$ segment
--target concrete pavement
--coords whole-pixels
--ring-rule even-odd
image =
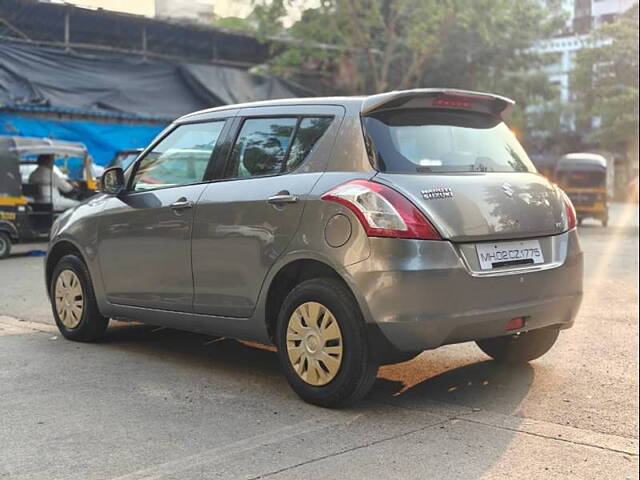
[[[331,411],[304,404],[288,388],[272,352],[228,340],[212,342],[209,337],[147,326],[120,324],[110,329],[106,340],[98,344],[77,344],[63,340],[52,326],[42,282],[42,258],[14,257],[0,264],[0,361],[0,479],[80,478],[84,479],[317,478],[381,479],[394,478],[638,478],[638,209],[632,205],[615,205],[611,226],[607,229],[586,222],[580,233],[585,254],[585,301],[574,328],[563,333],[552,352],[526,366],[502,366],[488,360],[473,344],[455,345],[424,353],[408,363],[381,368],[371,396],[350,410]]]

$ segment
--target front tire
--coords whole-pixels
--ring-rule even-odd
[[[559,334],[559,330],[555,329],[540,329],[518,334],[482,340],[476,342],[480,349],[485,353],[497,361],[505,363],[525,363],[538,358],[548,352],[555,343]]]
[[[366,395],[375,381],[378,366],[372,357],[367,338],[364,320],[357,304],[350,291],[338,280],[327,278],[318,278],[305,281],[294,288],[285,299],[279,314],[276,340],[280,363],[287,379],[293,390],[306,402],[329,408],[343,407],[355,403]]]
[[[50,296],[54,318],[62,335],[69,340],[85,342],[96,341],[102,337],[108,325],[109,319],[101,315],[98,309],[89,272],[84,262],[77,255],[72,254],[62,257],[56,265],[52,275],[50,287]]]
[[[10,236],[5,232],[0,231],[0,259],[3,259],[9,257],[11,252],[11,247],[12,245]]]

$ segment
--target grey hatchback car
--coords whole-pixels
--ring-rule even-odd
[[[329,407],[340,407],[361,399],[372,386],[379,365],[407,361],[422,351],[457,342],[473,341],[496,361],[527,362],[547,353],[562,330],[572,326],[582,298],[582,258],[573,206],[565,194],[539,174],[502,118],[513,106],[511,99],[483,93],[442,89],[421,89],[358,97],[292,99],[226,106],[190,114],[175,121],[148,146],[126,170],[111,168],[102,176],[102,193],[61,215],[53,225],[46,265],[46,282],[56,323],[66,339],[94,341],[103,336],[110,317],[276,345],[283,372],[294,391],[307,402]]]

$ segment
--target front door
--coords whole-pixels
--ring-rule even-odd
[[[336,125],[343,111],[338,107],[319,107],[309,111],[302,109],[292,114],[290,108],[274,107],[257,112],[253,109],[246,109],[253,115],[242,118],[238,134],[230,152],[224,179],[208,184],[199,201],[194,222],[193,246],[195,294],[194,299],[194,312],[231,317],[249,317],[253,312],[265,275],[276,260],[285,250],[297,230],[304,207],[305,198],[322,173],[322,168],[317,168],[330,153],[334,135],[325,133],[332,124]],[[313,157],[315,168],[308,168]]]
[[[109,199],[98,223],[98,253],[107,300],[115,304],[187,312],[192,311],[193,287],[191,260],[191,237],[195,206],[206,185],[203,181],[208,164],[215,155],[215,147],[225,125],[225,120],[181,125],[174,129],[142,157],[134,167],[127,192]]]

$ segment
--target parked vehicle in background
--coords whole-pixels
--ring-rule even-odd
[[[49,154],[61,157],[74,157],[83,159],[84,171],[91,172],[91,162],[84,144],[41,138],[0,136],[0,259],[9,257],[12,243],[47,239],[55,214],[53,200],[42,196],[38,186],[28,183],[29,176],[37,166],[37,156]],[[75,198],[82,199],[95,193],[96,187],[95,179],[89,174],[86,180],[76,183],[77,187],[74,193]]]
[[[634,179],[630,182],[627,188],[627,197],[629,201],[637,203],[639,202],[639,178],[637,174]]]
[[[570,153],[561,157],[556,165],[554,179],[570,198],[576,210],[578,225],[582,223],[583,219],[591,217],[600,220],[603,226],[607,227],[609,218],[608,207],[608,201],[613,181],[613,169],[608,167],[607,159],[601,155],[590,153]]]
[[[374,382],[378,365],[405,361],[428,349],[451,343],[476,341],[481,350],[500,362],[528,362],[550,350],[561,330],[572,326],[582,297],[582,255],[576,230],[576,213],[567,195],[539,174],[502,118],[513,105],[510,99],[483,93],[436,89],[421,89],[368,96],[271,101],[215,108],[179,118],[145,150],[125,173],[120,167],[106,170],[102,178],[103,194],[58,218],[52,230],[45,277],[55,320],[63,336],[71,340],[90,341],[101,338],[111,317],[277,345],[281,366],[292,388],[306,401],[328,407],[344,406],[363,398]]]

